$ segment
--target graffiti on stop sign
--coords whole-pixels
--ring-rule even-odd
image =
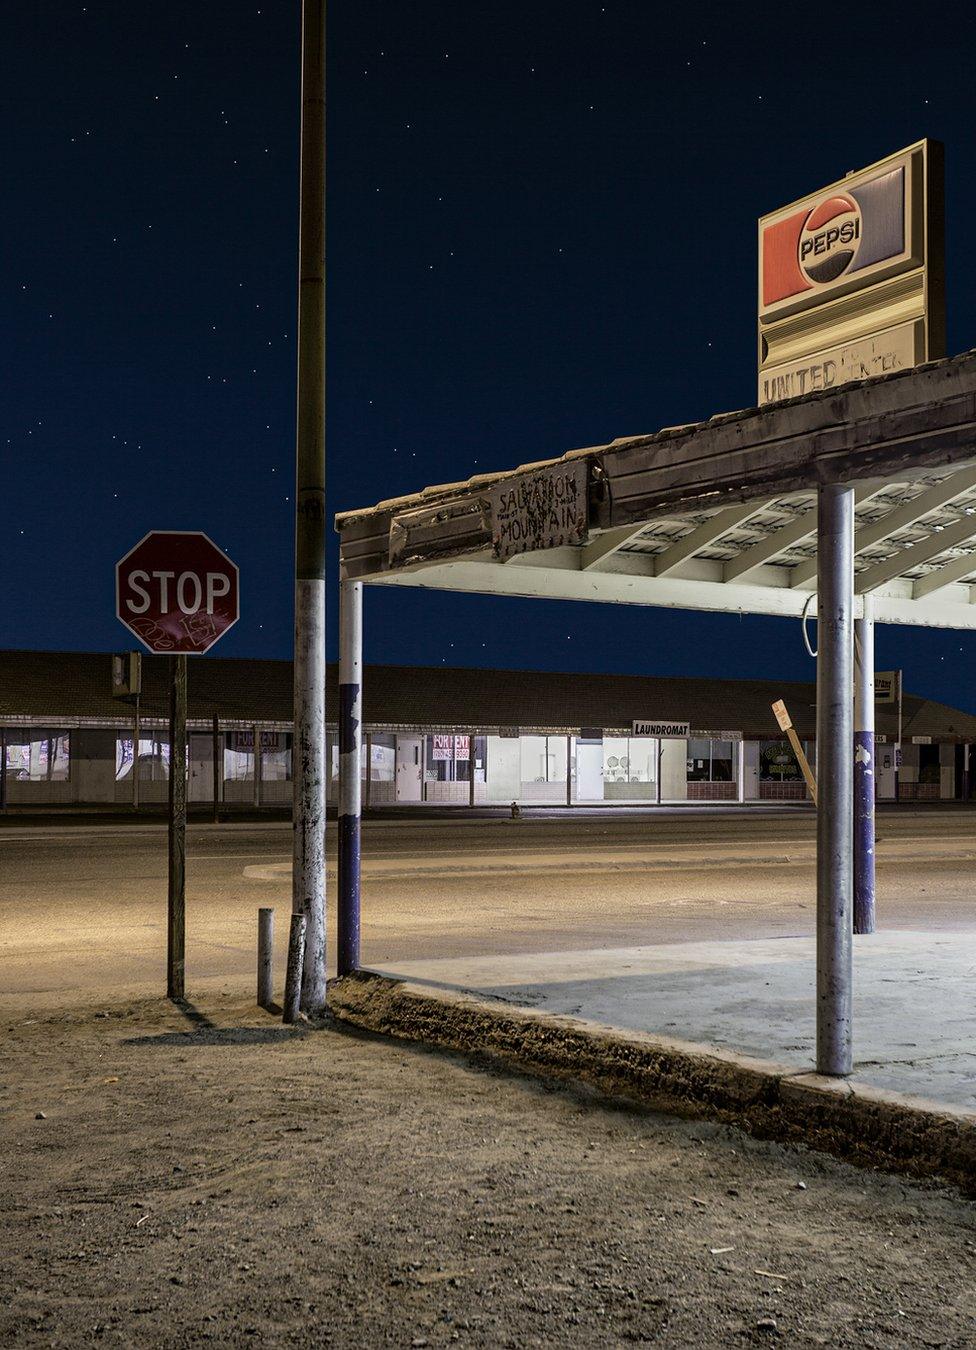
[[[204,654],[239,618],[239,583],[237,566],[204,534],[196,532],[150,532],[116,566],[117,618],[153,653]]]

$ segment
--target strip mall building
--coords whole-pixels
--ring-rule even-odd
[[[372,665],[364,677],[363,800],[369,805],[640,804],[698,802],[802,801],[807,794],[800,769],[772,714],[771,703],[783,698],[809,758],[815,763],[815,689],[813,684]],[[162,803],[168,794],[167,661],[144,657],[138,755],[133,757],[134,706],[112,696],[112,658],[106,653],[0,652],[0,739],[5,807],[132,804],[136,759],[140,804]],[[291,800],[292,669],[287,661],[205,658],[188,663],[190,801],[213,802],[215,757],[218,766],[217,797],[228,805],[282,807]],[[968,746],[976,741],[976,716],[906,693],[903,700],[901,769],[896,772],[898,704],[877,704],[877,796],[889,800],[953,800],[969,794]],[[335,799],[338,772],[336,669],[328,668],[330,798]],[[688,724],[688,736],[634,736],[634,723],[651,721]]]

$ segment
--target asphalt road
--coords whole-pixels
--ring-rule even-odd
[[[814,926],[814,819],[810,814],[687,813],[608,818],[374,821],[364,826],[363,958],[366,964],[380,965],[436,957],[560,951],[676,942],[810,934]],[[166,834],[162,824],[19,826],[10,822],[0,833],[0,1004],[15,1005],[27,995],[54,1002],[126,992],[156,993],[164,979],[166,900]],[[276,906],[282,950],[290,899],[290,828],[286,823],[191,825],[188,838],[187,977],[189,992],[254,970],[257,907]],[[972,931],[976,925],[976,814],[961,809],[901,811],[879,816],[878,871],[880,924],[887,928]]]

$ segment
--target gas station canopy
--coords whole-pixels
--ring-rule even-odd
[[[855,615],[870,594],[876,622],[976,630],[976,351],[843,387],[569,452],[561,457],[439,486],[337,516],[343,578],[374,584],[796,617],[812,606],[817,584],[817,488],[824,483],[849,483],[855,490]]]

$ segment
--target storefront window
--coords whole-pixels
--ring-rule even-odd
[[[802,776],[800,767],[789,742],[784,740],[760,742],[759,775],[761,781],[783,782],[800,780]]]
[[[169,745],[168,738],[150,735],[139,739],[139,782],[167,781],[169,774]],[[116,782],[131,779],[133,766],[133,737],[116,737]]]
[[[622,784],[629,782],[629,765],[628,738],[623,737],[603,736],[603,776],[604,784]]]
[[[62,732],[32,730],[22,732],[8,731],[6,735],[5,773],[8,781],[65,781],[69,778],[70,764],[70,733]]]
[[[437,734],[426,737],[426,778],[428,782],[465,782],[469,780],[471,766],[470,761],[471,739],[469,735]]]
[[[687,778],[689,782],[711,781],[710,755],[710,740],[692,739],[688,741],[687,762]]]
[[[226,732],[224,754],[224,781],[229,782],[237,782],[254,781],[254,733],[250,730]]]
[[[373,783],[393,783],[395,779],[396,760],[395,741],[394,735],[386,733],[372,734],[371,741],[371,763],[370,772]]]
[[[484,736],[477,736],[472,738],[473,758],[473,770],[476,783],[485,783],[487,774],[487,744],[488,738]]]
[[[628,781],[632,784],[655,784],[658,776],[658,740],[653,738],[628,738]]]
[[[688,741],[687,762],[687,782],[731,782],[736,780],[736,757],[734,753],[735,742],[724,740],[692,739]]]
[[[918,745],[918,783],[923,784],[940,784],[940,747],[936,745]]]
[[[618,737],[605,735],[602,742],[602,800],[645,800],[652,801],[657,799],[659,741],[655,738],[642,738]]]
[[[261,776],[263,782],[281,782],[292,781],[292,756],[291,749],[292,737],[290,733],[267,731],[261,731]]]
[[[566,783],[566,736],[524,735],[521,739],[521,781],[526,784],[539,783]]]
[[[733,750],[733,743],[729,741],[712,740],[710,744],[711,748],[711,782],[733,782],[735,777]]]

